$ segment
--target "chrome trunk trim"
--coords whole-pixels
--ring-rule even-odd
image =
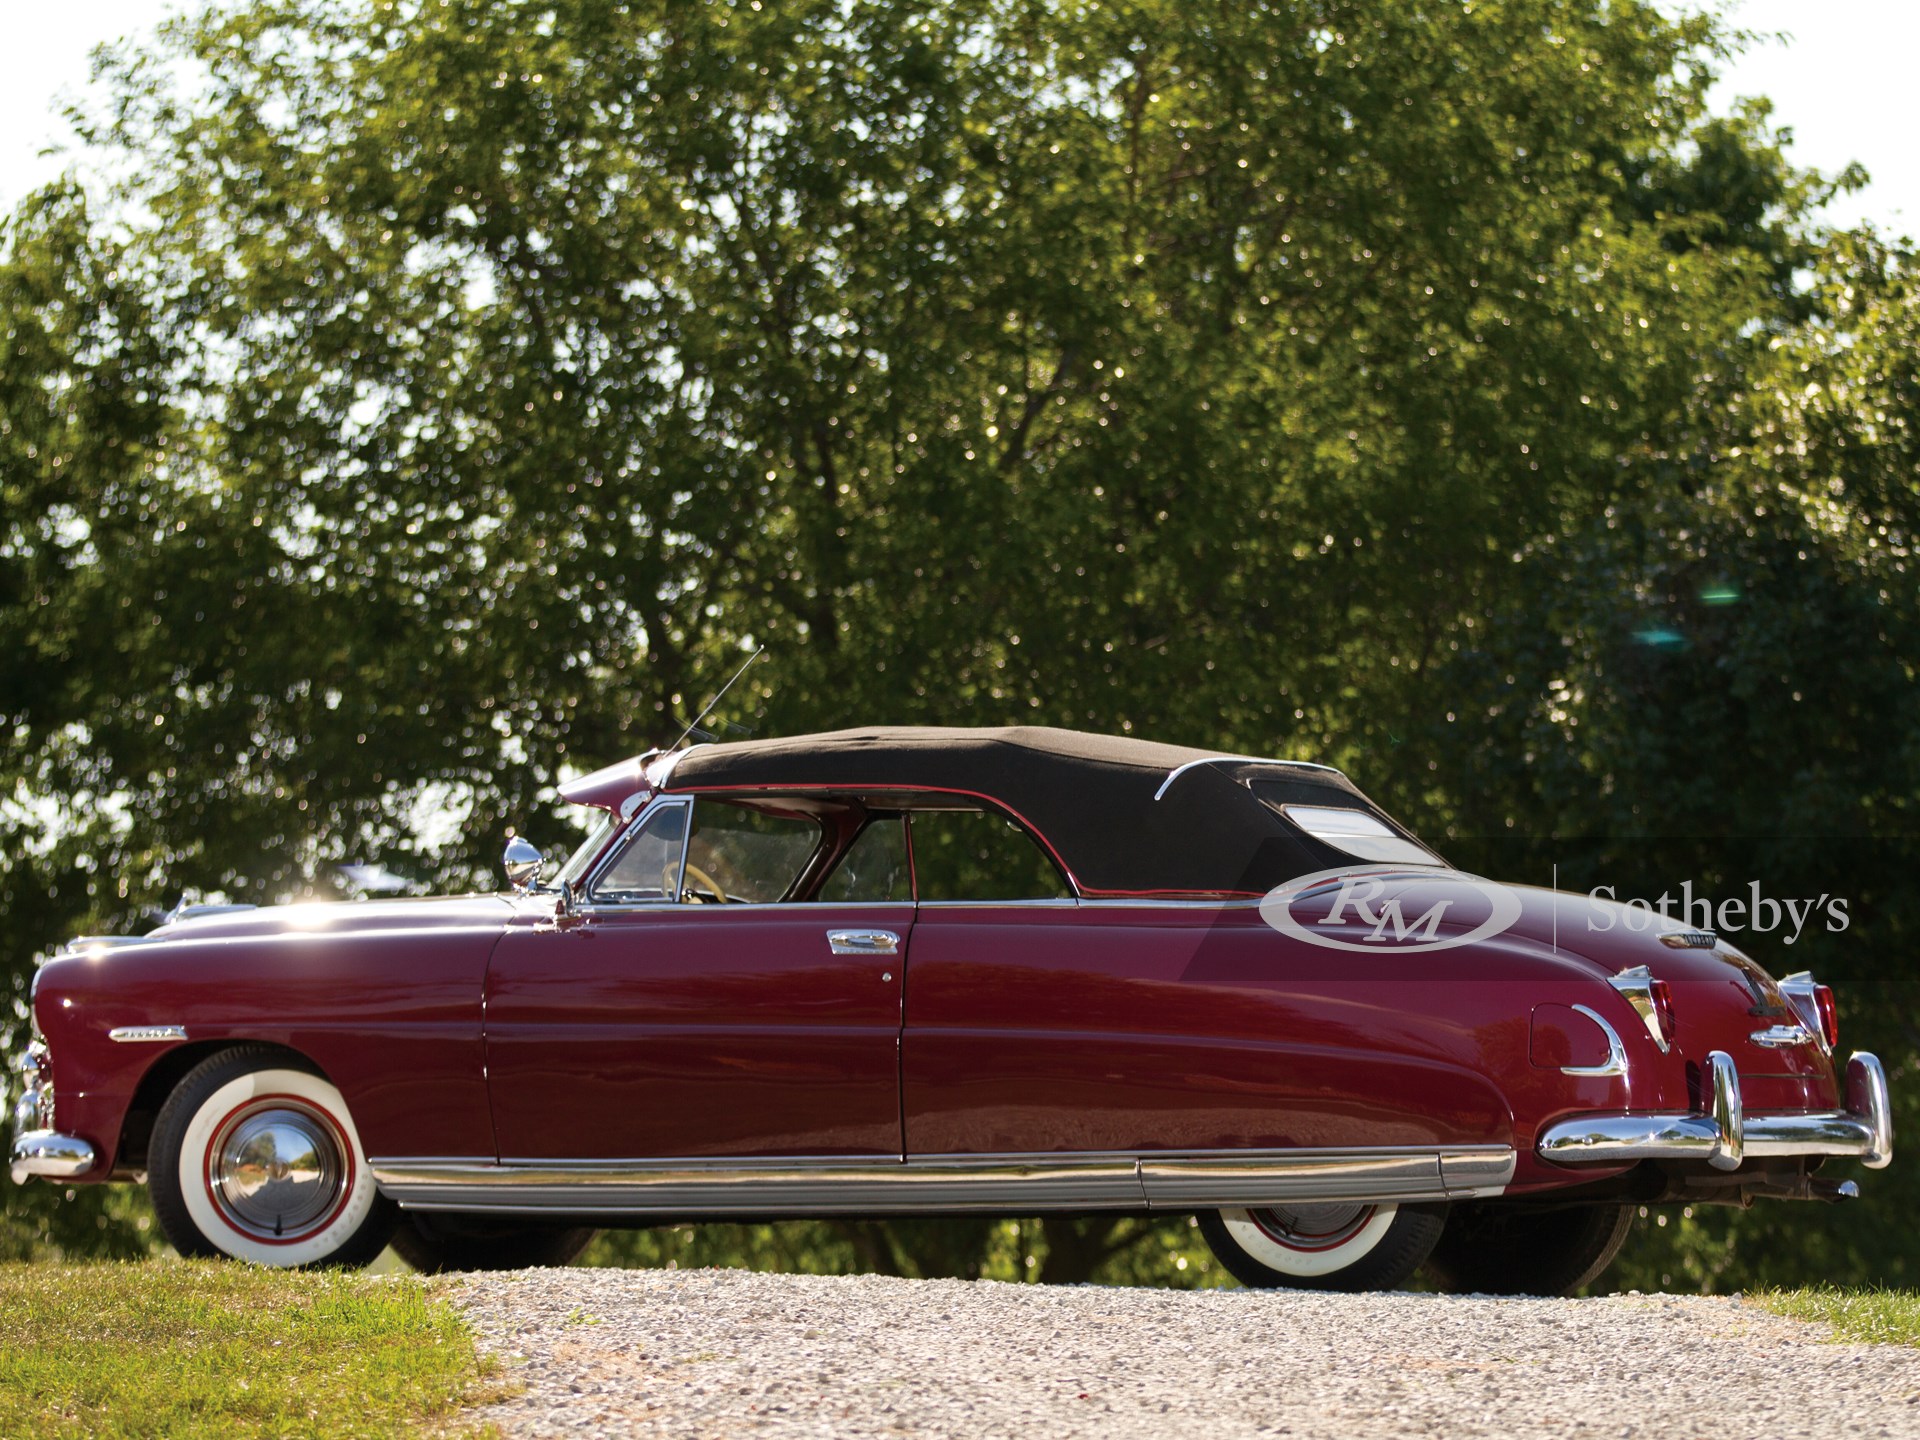
[[[699,1215],[733,1214],[790,1215],[918,1211],[1206,1208],[1306,1201],[1440,1201],[1501,1194],[1515,1173],[1516,1155],[1506,1145],[1156,1154],[1065,1154],[848,1158],[686,1159],[631,1161],[375,1159],[371,1162],[379,1188],[407,1208],[437,1210]]]
[[[1683,930],[1664,933],[1658,937],[1661,943],[1670,948],[1681,948],[1714,949],[1718,943],[1717,933],[1711,930]]]

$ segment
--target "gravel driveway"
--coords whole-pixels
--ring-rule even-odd
[[[1827,1343],[1825,1331],[1725,1299],[1630,1296],[1578,1301],[1232,1291],[1190,1292],[768,1275],[736,1271],[630,1271],[565,1269],[460,1278],[452,1295],[526,1394],[480,1413],[509,1436],[838,1437],[1104,1437],[1371,1436],[1920,1437],[1920,1350]]]

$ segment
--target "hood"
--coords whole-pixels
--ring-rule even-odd
[[[399,930],[460,929],[503,926],[513,912],[513,903],[502,895],[467,895],[278,905],[185,918],[161,925],[135,942],[253,938],[295,934],[317,935]]]

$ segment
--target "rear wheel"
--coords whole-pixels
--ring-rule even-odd
[[[551,1226],[462,1215],[413,1212],[404,1215],[390,1242],[396,1253],[418,1272],[433,1273],[456,1271],[487,1271],[564,1266],[579,1256],[597,1232],[587,1227]]]
[[[1354,1291],[1396,1288],[1410,1278],[1434,1247],[1446,1222],[1441,1207],[1330,1203],[1205,1212],[1200,1217],[1200,1229],[1221,1264],[1246,1286],[1262,1288],[1283,1287]]]
[[[1571,1294],[1598,1279],[1617,1256],[1629,1230],[1635,1207],[1616,1205],[1535,1206],[1496,1202],[1466,1202],[1454,1206],[1444,1235],[1428,1261],[1428,1274],[1447,1292],[1550,1296]]]
[[[225,1256],[277,1267],[365,1265],[384,1249],[398,1212],[377,1190],[340,1091],[296,1057],[270,1047],[251,1045],[220,1052],[186,1073],[156,1116],[149,1154],[149,1188],[163,1233],[183,1256]]]

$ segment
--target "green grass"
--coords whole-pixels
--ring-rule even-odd
[[[1852,1290],[1822,1287],[1807,1289],[1768,1292],[1751,1297],[1761,1306],[1788,1317],[1830,1324],[1838,1340],[1920,1346],[1920,1292],[1886,1290]]]
[[[173,1261],[75,1266],[0,1265],[0,1437],[300,1437],[305,1440],[474,1432],[458,1420],[462,1407],[502,1393],[457,1313],[415,1278],[289,1273],[231,1264]]]

